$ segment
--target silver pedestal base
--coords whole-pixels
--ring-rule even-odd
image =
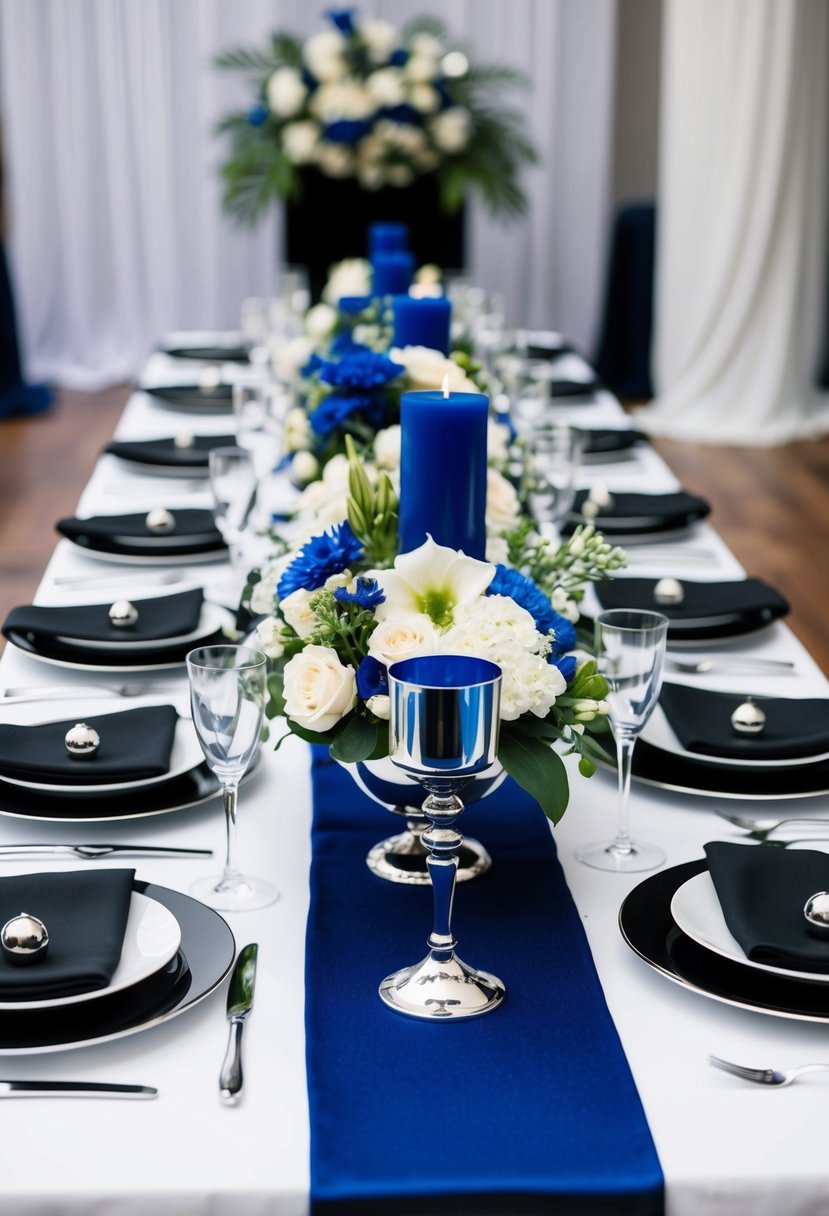
[[[391,1009],[408,1016],[431,1020],[460,1020],[472,1018],[496,1009],[505,998],[505,987],[502,981],[489,973],[469,967],[454,955],[443,961],[430,953],[422,962],[400,970],[389,976],[381,984],[379,990],[380,997]]]
[[[419,836],[429,822],[423,816],[415,831],[411,831],[412,819],[408,820],[410,826],[408,830],[379,842],[367,854],[366,863],[371,872],[382,879],[393,882],[428,886],[431,882],[427,866],[428,850],[423,844]],[[491,858],[482,844],[473,838],[465,837],[457,853],[459,864],[455,881],[460,882],[472,879],[487,871],[492,866]]]

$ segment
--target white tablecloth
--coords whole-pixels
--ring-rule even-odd
[[[3,1077],[104,1080],[158,1085],[160,1098],[146,1103],[68,1099],[0,1102],[0,1214],[72,1212],[166,1216],[292,1216],[308,1211],[308,1124],[304,1062],[303,999],[304,935],[308,896],[310,785],[307,748],[292,739],[275,755],[269,751],[241,794],[239,819],[241,864],[272,877],[282,892],[279,902],[261,912],[227,916],[239,944],[261,943],[255,1008],[245,1034],[246,1084],[242,1104],[230,1110],[219,1102],[217,1076],[225,1045],[224,988],[187,1013],[149,1031],[106,1044],[52,1054],[3,1059]],[[623,942],[616,923],[620,902],[642,878],[592,871],[572,858],[576,844],[611,834],[615,819],[615,776],[604,771],[587,781],[573,773],[571,806],[555,833],[560,858],[584,924],[608,1002],[641,1095],[666,1178],[669,1215],[805,1216],[829,1207],[824,1138],[829,1079],[818,1075],[782,1091],[744,1084],[709,1067],[708,1052],[751,1064],[785,1066],[828,1057],[826,1027],[733,1008],[688,992],[649,969]],[[765,803],[690,796],[633,786],[633,832],[666,846],[669,866],[701,856],[703,843],[731,832],[713,813],[717,809],[817,814],[823,799]],[[202,807],[133,821],[81,825],[1,818],[0,842],[97,840],[211,846],[220,862],[224,843],[223,816],[217,799]],[[82,513],[136,510],[155,505],[208,505],[204,484],[145,478],[108,456],[101,459],[79,505]],[[827,695],[826,680],[784,624],[776,625],[727,649],[794,659],[795,675],[740,679],[739,687],[779,695]],[[690,560],[652,564],[653,546],[641,550],[635,573],[696,578],[740,576],[740,567],[710,527],[701,524],[685,542]],[[224,433],[232,429],[229,417],[174,414],[137,391],[118,428],[119,438],[162,436],[184,430]],[[590,475],[613,489],[672,489],[677,482],[651,449],[627,461],[596,466]],[[98,677],[45,664],[8,646],[0,664],[2,685],[93,684]],[[60,541],[38,594],[39,602],[71,602],[73,595],[54,588],[54,574],[86,571],[108,574],[118,570]],[[211,863],[157,860],[137,863],[138,877],[185,890]],[[606,394],[599,405],[574,407],[572,414],[587,425],[627,424],[616,402]],[[152,595],[151,574],[126,570],[124,592]],[[195,579],[220,580],[222,566],[190,567]],[[39,868],[33,862],[2,861],[3,874]],[[729,690],[735,677],[708,677],[705,685]],[[463,887],[456,906],[457,932],[463,939]],[[378,806],[378,840],[393,826]],[[164,374],[157,355],[148,371],[156,382]],[[56,702],[62,716],[71,716],[73,702]],[[701,548],[714,554],[704,566],[696,553]]]

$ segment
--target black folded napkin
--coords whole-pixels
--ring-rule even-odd
[[[4,924],[24,911],[43,920],[50,937],[46,958],[25,967],[14,965],[0,951],[0,1001],[46,1000],[98,990],[108,985],[120,959],[128,916],[135,871],[130,869],[97,869],[93,871],[37,873],[0,878],[0,923]]]
[[[161,534],[151,532],[146,525],[147,512],[108,516],[98,516],[80,519],[75,517],[59,520],[55,527],[60,533],[80,546],[91,550],[129,556],[164,556],[189,555],[215,551],[224,547],[224,541],[216,528],[212,511],[205,509],[176,509],[172,512],[175,522],[171,531]]]
[[[95,754],[81,758],[72,757],[65,749],[65,735],[79,721],[78,717],[35,725],[0,724],[0,776],[47,784],[74,786],[113,784],[163,777],[168,772],[178,715],[173,706],[164,705],[137,708],[116,713],[84,717],[83,721],[100,735],[100,745]]]
[[[755,735],[738,734],[731,725],[731,714],[745,699],[745,695],[720,692],[666,682],[660,692],[660,704],[675,734],[686,750],[704,755],[746,760],[793,759],[829,753],[829,699],[784,698],[772,697],[754,698],[767,717],[762,732]]]
[[[728,929],[750,960],[785,969],[816,972],[829,972],[829,939],[821,940],[810,933],[803,915],[804,905],[811,895],[829,889],[829,855],[811,850],[779,850],[726,842],[713,842],[705,845],[709,870]]]
[[[592,428],[584,430],[587,440],[584,454],[588,457],[627,451],[638,443],[647,441],[647,437],[644,432],[633,428],[628,429],[612,428]]]
[[[619,608],[655,609],[669,618],[669,635],[673,640],[715,638],[741,634],[768,624],[788,613],[790,605],[774,588],[760,580],[752,578],[726,582],[694,582],[682,580],[683,598],[680,604],[657,604],[655,597],[656,579],[622,577],[596,585],[597,596],[604,609]]]
[[[141,386],[141,391],[167,404],[189,408],[206,412],[215,412],[218,408],[223,412],[232,406],[232,384],[220,384],[202,388],[199,384],[174,384],[176,385]]]
[[[551,378],[549,385],[550,397],[555,398],[565,397],[570,398],[592,398],[597,390],[601,387],[601,381],[594,376],[584,380],[563,379]]]
[[[132,601],[138,613],[136,624],[128,627],[115,627],[109,619],[110,603],[66,606],[29,605],[15,607],[8,615],[2,629],[3,635],[10,639],[15,635],[24,635],[35,645],[46,640],[64,639],[97,642],[117,643],[127,649],[134,643],[181,637],[191,634],[198,628],[203,605],[203,591],[196,588],[170,595]]]
[[[217,447],[235,445],[237,439],[232,435],[213,436],[199,435],[193,437],[192,444],[186,447],[176,446],[174,437],[142,441],[111,441],[104,450],[106,452],[127,461],[144,465],[189,469],[207,469],[210,450]]]
[[[613,493],[610,505],[600,507],[597,515],[591,519],[601,531],[612,537],[613,533],[624,534],[647,534],[685,527],[706,517],[711,511],[710,505],[703,499],[684,492],[653,494],[620,492]],[[572,515],[579,517],[571,520],[571,526],[581,521],[581,508],[590,495],[587,489],[577,492]]]

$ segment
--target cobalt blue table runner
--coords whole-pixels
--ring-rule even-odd
[[[578,914],[560,868],[546,820],[535,802],[511,782],[464,813],[459,826],[482,839],[494,859],[490,873],[457,887],[453,925],[461,959],[501,976],[508,990],[503,1006],[486,1017],[453,1024],[422,1022],[389,1011],[377,995],[378,984],[388,973],[423,958],[431,922],[431,889],[389,883],[370,874],[364,859],[371,845],[396,830],[397,820],[361,793],[348,774],[314,748],[311,895],[306,954],[306,1035],[311,1134],[311,1195],[314,1214],[498,1213],[508,1216],[522,1212],[659,1214],[663,1209],[663,1177],[641,1103],[602,992]]]

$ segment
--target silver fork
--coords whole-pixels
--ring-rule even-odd
[[[795,665],[792,661],[769,659],[754,657],[741,657],[733,656],[721,658],[708,658],[700,660],[685,660],[667,654],[665,661],[666,670],[687,674],[702,674],[718,671],[751,671],[777,674],[794,669]]]
[[[124,571],[116,574],[99,575],[87,574],[59,575],[54,577],[52,581],[55,586],[80,587],[119,584],[134,578],[134,572]],[[184,580],[188,576],[184,571],[174,570],[174,571],[142,573],[140,578],[141,584],[150,583],[157,585],[173,584]]]
[[[735,826],[747,832],[750,837],[761,842],[765,842],[768,836],[779,828],[790,824],[815,825],[820,828],[829,828],[829,820],[814,818],[752,818],[732,814],[718,809],[715,814]]]
[[[814,1063],[787,1070],[777,1070],[769,1068],[756,1068],[740,1065],[709,1054],[709,1061],[711,1065],[744,1080],[764,1085],[779,1087],[784,1087],[790,1084],[803,1075],[810,1072],[829,1070],[829,1063]]]
[[[83,694],[94,695],[98,693],[128,698],[167,692],[185,692],[187,688],[186,683],[154,683],[150,684],[134,681],[116,685],[94,685],[49,687],[41,686],[23,686],[7,688],[2,694],[2,699],[5,703],[10,704],[41,700],[64,699],[74,699]]]

